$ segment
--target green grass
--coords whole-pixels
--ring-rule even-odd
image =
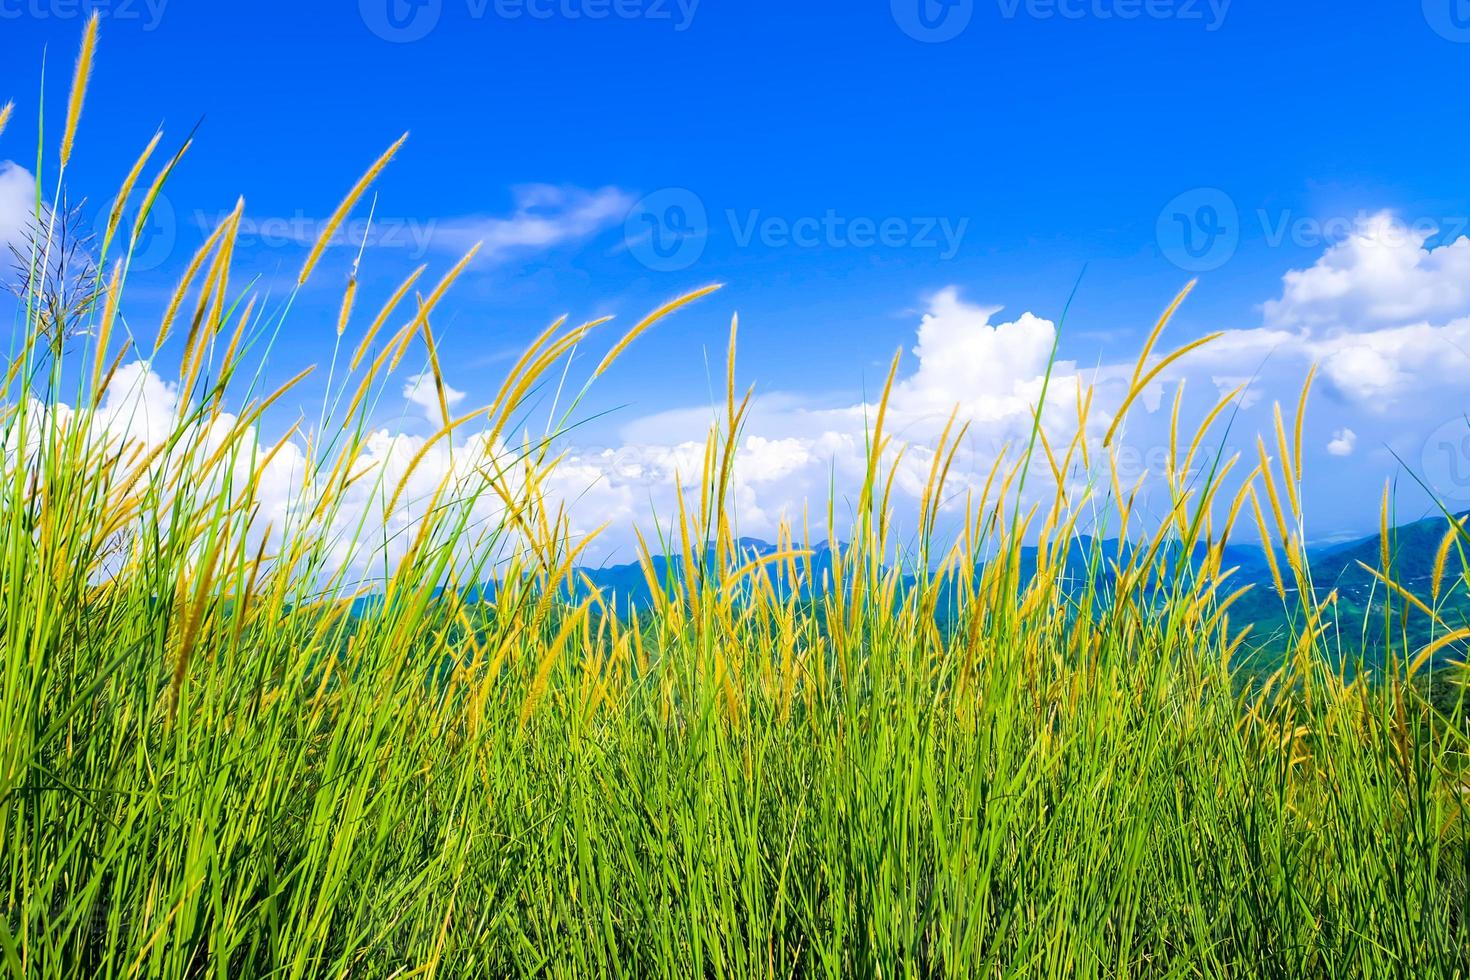
[[[403,471],[359,473],[370,407],[410,343],[438,374],[430,320],[439,289],[387,326],[356,365],[343,349],[302,467],[314,476],[280,524],[261,513],[257,477],[266,463],[245,420],[272,398],[253,382],[285,311],[247,312],[252,290],[229,282],[234,225],[227,220],[181,288],[171,344],[185,406],[161,440],[129,445],[93,422],[120,347],[158,344],[125,328],[126,234],[102,241],[103,290],[69,303],[52,223],[40,204],[24,313],[12,340],[0,439],[0,968],[14,977],[664,976],[1465,976],[1470,973],[1465,698],[1424,695],[1419,672],[1438,655],[1463,655],[1464,636],[1439,628],[1434,652],[1406,640],[1371,679],[1332,666],[1322,647],[1331,598],[1289,612],[1295,639],[1282,667],[1262,683],[1238,684],[1227,572],[1215,561],[1182,575],[1167,556],[1220,546],[1259,499],[1265,534],[1299,556],[1299,441],[1282,425],[1273,458],[1249,476],[1220,459],[1202,484],[1160,476],[1176,505],[1167,526],[1140,531],[1128,496],[1106,480],[1023,509],[1019,487],[1089,459],[1105,473],[1114,448],[1042,433],[972,493],[957,542],[938,540],[936,515],[957,433],[941,442],[919,515],[920,545],[901,555],[889,540],[891,451],[877,412],[867,481],[850,525],[828,515],[827,537],[848,542],[816,596],[801,591],[810,543],[786,534],[774,559],[751,565],[734,548],[730,452],[745,412],[731,382],[725,424],[711,433],[699,498],[688,500],[664,545],[698,572],[657,586],[656,609],[634,620],[566,597],[579,543],[560,504],[541,489],[557,464],[549,447],[518,436],[529,400],[588,328],[548,330],[473,425],[508,434],[511,447],[440,437],[471,463],[422,493]],[[1067,541],[1082,521],[1106,510],[1132,538],[1113,591],[1078,595],[1060,586]],[[1460,530],[1438,579],[1436,603],[1467,592]],[[365,480],[369,510],[344,539],[324,540]],[[354,567],[380,569],[383,601],[360,605]],[[1315,597],[1304,560],[1279,569],[1298,596]],[[415,519],[388,539],[375,515],[405,505]],[[1037,576],[1020,581],[1020,548],[1044,541]],[[355,344],[372,320],[344,306],[343,337]],[[1140,359],[1140,387],[1158,364],[1154,335]],[[1219,413],[1174,458],[1196,453]],[[491,602],[465,588],[494,578]],[[682,299],[630,330],[631,340]]]

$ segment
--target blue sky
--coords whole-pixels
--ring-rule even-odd
[[[421,260],[438,272],[479,236],[492,242],[438,318],[450,383],[473,401],[490,397],[512,355],[555,315],[633,317],[679,291],[716,280],[725,291],[650,335],[598,389],[593,408],[620,408],[585,431],[599,447],[683,440],[679,416],[710,401],[704,361],[720,357],[731,312],[741,313],[741,375],[769,394],[767,440],[813,429],[812,414],[856,405],[901,345],[916,379],[919,319],[950,286],[979,331],[1028,313],[1053,322],[1081,278],[1060,351],[1082,366],[1128,361],[1176,290],[1197,273],[1202,282],[1172,329],[1178,341],[1215,329],[1311,331],[1314,338],[1419,324],[1445,328],[1466,313],[1456,297],[1349,324],[1349,313],[1374,303],[1351,289],[1326,313],[1304,292],[1284,303],[1284,274],[1310,269],[1380,211],[1427,232],[1422,254],[1469,231],[1470,189],[1462,170],[1470,17],[1461,0],[1366,4],[1202,0],[884,0],[793,4],[742,0],[364,0],[360,3],[0,0],[0,96],[18,104],[0,154],[33,171],[42,56],[48,60],[48,126],[56,130],[84,10],[103,11],[102,40],[78,153],[68,180],[72,195],[105,201],[158,125],[170,149],[199,122],[196,144],[166,192],[175,220],[155,252],[157,270],[133,283],[138,303],[165,292],[210,223],[244,195],[258,235],[240,262],[281,289],[300,267],[302,238],[382,149],[407,130],[412,138],[377,187],[377,239],[364,260],[363,291],[369,306]],[[1373,499],[1391,466],[1381,433],[1434,432],[1470,403],[1465,384],[1436,380],[1435,412],[1383,409],[1382,389],[1355,388],[1344,367],[1323,399],[1313,461],[1322,471],[1324,534],[1374,524]],[[301,296],[270,370],[283,376],[330,356],[337,299],[352,250],[335,248],[318,281]],[[1410,296],[1436,292],[1459,265],[1428,259],[1430,283],[1398,283]],[[1334,503],[1344,472],[1366,490]],[[1348,271],[1376,289],[1374,270],[1361,263]],[[1415,343],[1451,343],[1443,332]]]

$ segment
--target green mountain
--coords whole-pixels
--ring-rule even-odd
[[[1442,515],[1395,527],[1388,532],[1388,554],[1394,580],[1427,605],[1433,605],[1441,623],[1392,591],[1362,565],[1380,571],[1384,560],[1381,534],[1307,549],[1311,580],[1319,602],[1337,593],[1323,641],[1336,660],[1353,665],[1361,656],[1369,668],[1386,663],[1386,651],[1418,650],[1447,632],[1470,626],[1470,588],[1461,554],[1470,556],[1470,548],[1451,550],[1438,603],[1433,600],[1433,571],[1440,545],[1451,525]],[[1248,668],[1274,669],[1304,625],[1302,606],[1284,555],[1276,557],[1289,588],[1284,602],[1278,593],[1263,551],[1256,545],[1228,545],[1224,565],[1237,569],[1228,592],[1249,584],[1251,590],[1231,607],[1232,627],[1252,627],[1244,658]],[[1080,534],[1069,545],[1061,573],[1068,587],[1080,594],[1094,573],[1096,590],[1105,594],[1113,585],[1112,561],[1126,560],[1130,550],[1113,539],[1099,540]],[[585,596],[590,582],[623,611],[642,612],[652,607],[652,595],[641,565],[629,564],[579,568],[574,592]],[[682,558],[659,555],[652,559],[657,580],[676,587],[684,575]],[[821,543],[811,558],[812,577],[819,590],[830,573],[833,555],[829,544]],[[775,546],[758,538],[741,538],[736,545],[746,560],[773,553]],[[1023,579],[1034,573],[1037,555],[1035,548],[1025,548],[1021,555]],[[780,582],[777,587],[811,593],[813,583]],[[1462,655],[1453,647],[1439,656],[1437,666]],[[1204,557],[1202,548],[1180,567],[1195,565]],[[1093,573],[1095,549],[1105,557],[1104,565]],[[493,596],[493,586],[481,586],[478,595]],[[713,563],[712,549],[706,549],[702,560]]]
[[[1451,527],[1448,519],[1440,515],[1389,529],[1387,537],[1387,554],[1393,580],[1435,612],[1441,623],[1394,591],[1368,569],[1382,572],[1385,550],[1382,534],[1308,552],[1311,583],[1319,602],[1337,592],[1337,601],[1324,641],[1342,657],[1350,661],[1361,652],[1372,667],[1383,664],[1386,650],[1420,649],[1438,636],[1470,626],[1470,583],[1466,579],[1467,539],[1462,537],[1458,547],[1451,547],[1437,603],[1434,597],[1434,569],[1442,541]],[[1256,587],[1232,609],[1233,622],[1253,625],[1251,645],[1261,658],[1280,653],[1302,624],[1299,598],[1283,563],[1289,586],[1285,603],[1277,593],[1267,568],[1242,573],[1242,580]],[[1440,661],[1459,655],[1448,650]],[[1463,523],[1470,515],[1459,515]]]

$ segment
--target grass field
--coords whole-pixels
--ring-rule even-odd
[[[1232,664],[1250,640],[1231,622],[1232,580],[1218,560],[1233,532],[1283,546],[1278,598],[1315,596],[1301,552],[1299,405],[1288,406],[1256,459],[1200,461],[1232,407],[1179,424],[1172,471],[1155,475],[1174,504],[1162,526],[1143,527],[1128,489],[1107,476],[1122,426],[1096,440],[1089,394],[1077,391],[1079,429],[1069,444],[1038,428],[981,486],[953,487],[948,471],[962,426],[937,446],[914,537],[902,551],[890,537],[892,454],[880,403],[870,426],[870,465],[849,520],[832,507],[818,532],[789,531],[776,553],[753,561],[735,546],[731,464],[745,406],[731,373],[724,422],[710,434],[699,491],[646,553],[682,554],[687,575],[656,583],[656,608],[631,617],[572,587],[582,539],[546,485],[558,462],[549,443],[522,440],[522,411],[592,327],[553,326],[511,370],[494,405],[445,426],[396,467],[360,472],[369,409],[410,347],[438,374],[431,315],[464,263],[377,314],[344,297],[328,400],[308,433],[262,448],[255,421],[293,392],[256,383],[278,316],[229,277],[238,210],[205,244],[158,324],[120,318],[132,241],[120,232],[93,243],[102,279],[78,292],[60,261],[60,209],[39,207],[0,421],[0,965],[18,977],[663,976],[1465,976],[1470,973],[1470,782],[1462,695],[1430,702],[1417,678],[1430,664],[1463,657],[1467,633],[1436,627],[1429,646],[1403,641],[1385,670],[1361,676],[1321,654],[1336,615],[1333,599],[1295,599],[1293,648],[1266,682],[1241,685]],[[145,440],[120,439],[101,410],[118,365],[140,356],[176,366],[181,409]],[[1102,514],[1132,542],[1108,591],[1077,594],[1057,581],[1063,544]],[[1466,592],[1465,529],[1447,520],[1429,594],[1409,595],[1388,560],[1374,570],[1388,606],[1426,617]],[[153,147],[126,181],[114,215],[146,213],[175,163]],[[282,514],[262,510],[260,483],[287,451],[304,475]],[[91,42],[85,43],[52,181],[61,186],[81,111]],[[1158,353],[1167,312],[1138,360],[1135,395],[1187,349]],[[452,447],[462,462],[426,487],[415,478],[426,458]],[[825,576],[812,575],[809,554],[816,540],[844,541]],[[595,376],[644,330],[704,290],[632,327]],[[392,150],[347,195],[339,219],[358,204]],[[1041,542],[1038,573],[1021,578],[1020,548]],[[363,510],[352,535],[323,537],[353,506]],[[1105,473],[1079,490],[1057,473]],[[1061,482],[1038,509],[1024,502]]]

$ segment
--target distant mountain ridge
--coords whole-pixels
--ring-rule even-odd
[[[1341,624],[1358,623],[1383,606],[1388,589],[1358,563],[1379,569],[1383,547],[1380,534],[1307,548],[1311,577],[1319,599],[1338,592]],[[1237,569],[1231,590],[1249,585],[1254,588],[1233,607],[1232,620],[1241,626],[1252,624],[1259,643],[1267,644],[1289,634],[1288,605],[1281,603],[1263,550],[1259,545],[1227,544],[1224,567]],[[1436,554],[1449,526],[1448,519],[1439,515],[1389,529],[1389,550],[1396,582],[1428,603]],[[585,597],[589,580],[622,611],[644,611],[653,606],[653,594],[641,563],[578,568],[576,594]],[[1069,543],[1062,575],[1078,593],[1085,588],[1095,546],[1108,561],[1098,572],[1097,588],[1104,591],[1113,584],[1112,562],[1120,557],[1119,540],[1078,535]],[[1463,588],[1456,591],[1440,614],[1453,629],[1470,624],[1470,599]],[[831,575],[832,553],[829,543],[815,544],[811,558],[799,560],[803,571],[809,559],[813,581],[819,586]],[[651,559],[657,581],[676,586],[682,579],[683,558],[658,554]],[[745,559],[763,558],[778,550],[774,543],[746,536],[735,543]],[[1412,638],[1421,633],[1426,642],[1432,625],[1423,614],[1408,617],[1406,628]],[[1038,552],[1034,546],[1021,552],[1023,581],[1034,573]],[[1459,566],[1453,555],[1447,577],[1451,585]],[[1292,586],[1284,555],[1277,555],[1278,565]],[[705,549],[703,560],[713,562],[713,549]],[[1470,520],[1470,514],[1457,515],[1462,522]]]
[[[1438,625],[1390,591],[1363,564],[1378,571],[1382,563],[1382,535],[1376,535],[1307,548],[1310,573],[1319,602],[1337,592],[1336,637],[1325,642],[1340,644],[1345,657],[1365,653],[1372,662],[1386,646],[1402,648],[1405,635],[1410,647],[1424,644],[1447,631],[1470,627],[1470,588],[1454,585],[1465,573],[1456,551],[1452,550],[1437,614],[1444,624]],[[1224,568],[1236,568],[1229,590],[1253,587],[1230,608],[1231,622],[1237,628],[1252,627],[1249,648],[1258,652],[1262,663],[1269,663],[1296,632],[1301,614],[1285,555],[1276,555],[1289,592],[1285,603],[1278,594],[1264,553],[1259,544],[1226,545]],[[1438,515],[1389,529],[1389,553],[1395,581],[1423,602],[1430,603],[1436,554],[1450,526],[1447,518]],[[623,614],[645,612],[653,608],[653,594],[641,563],[576,568],[568,593],[574,599],[586,599],[594,586],[614,609]],[[1086,590],[1093,548],[1100,548],[1105,560],[1093,585],[1104,593],[1114,584],[1113,562],[1121,560],[1118,540],[1078,535],[1069,543],[1062,574],[1068,589],[1079,596]],[[819,589],[829,582],[834,560],[830,544],[814,544],[811,555],[797,560],[804,575],[809,563],[812,579],[801,584],[808,596],[814,582]],[[684,572],[681,556],[657,555],[651,558],[656,580],[668,588],[679,586]],[[735,543],[742,561],[772,555],[778,546],[759,538],[743,537]],[[463,589],[465,599],[492,602],[498,589],[493,582]],[[383,596],[364,596],[352,603],[355,616],[382,609]],[[1039,551],[1031,546],[1021,550],[1023,582],[1033,576]],[[703,560],[713,565],[713,547],[702,551]],[[905,575],[902,588],[910,588],[916,579]],[[1389,617],[1386,600],[1392,598],[1393,615]],[[1440,662],[1462,654],[1448,651]],[[1470,512],[1456,518],[1470,524]],[[1198,547],[1195,560],[1203,557],[1203,547]]]
[[[1410,646],[1427,644],[1433,636],[1470,626],[1470,588],[1454,586],[1464,573],[1457,549],[1451,548],[1437,614],[1444,622],[1439,627],[1426,615],[1410,607],[1366,568],[1382,571],[1384,544],[1381,532],[1339,545],[1308,550],[1311,581],[1318,599],[1322,601],[1336,591],[1338,598],[1337,622],[1345,649],[1360,643],[1371,652],[1407,635]],[[1433,572],[1440,546],[1451,526],[1447,517],[1437,516],[1389,528],[1387,551],[1394,581],[1425,604],[1433,602]],[[1254,624],[1260,638],[1288,635],[1290,623],[1270,577],[1255,577],[1256,588],[1233,611],[1237,622]],[[1455,515],[1462,524],[1470,520],[1470,513]],[[1395,613],[1387,616],[1390,599]]]

